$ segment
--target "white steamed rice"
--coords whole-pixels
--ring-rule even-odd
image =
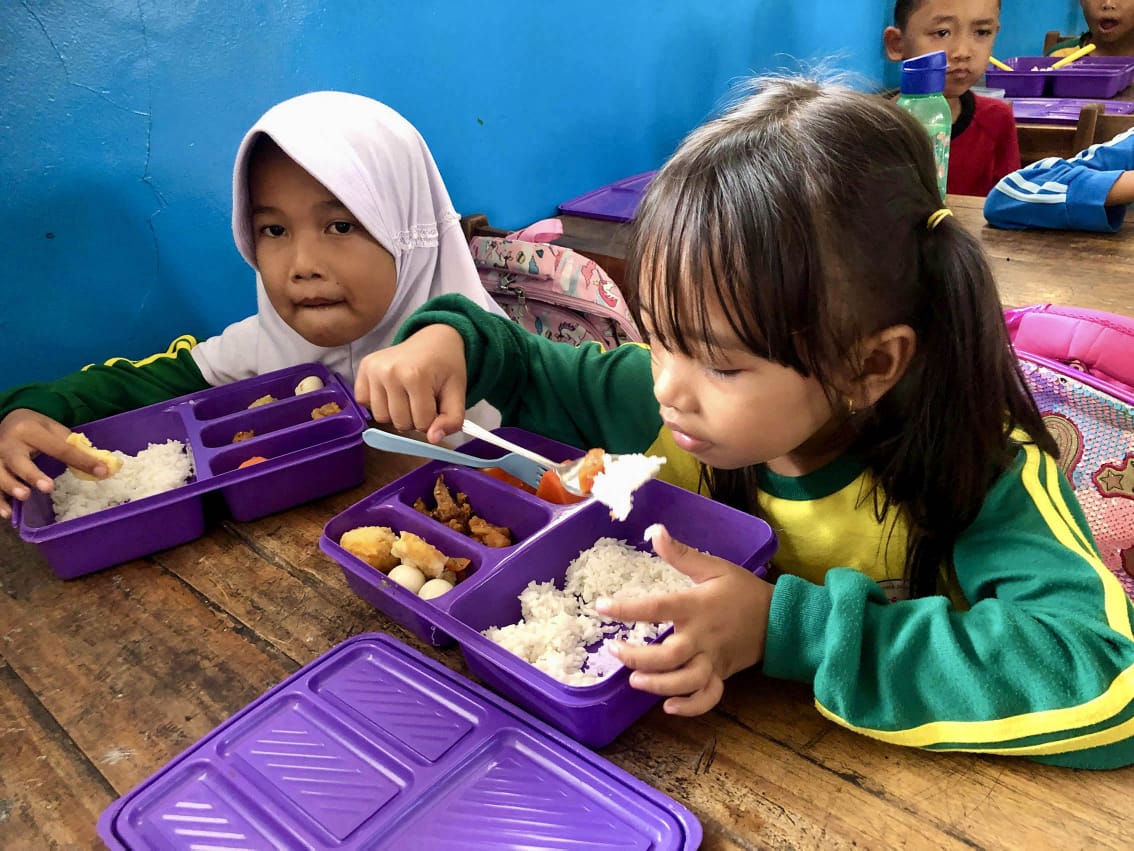
[[[642,552],[615,538],[602,538],[572,561],[566,572],[563,590],[558,589],[553,582],[538,583],[533,580],[519,595],[522,618],[517,623],[483,630],[486,637],[563,683],[576,686],[593,685],[622,666],[607,648],[608,641],[619,640],[641,644],[650,641],[669,628],[670,624],[637,623],[629,625],[598,615],[592,606],[599,597],[632,598],[678,590],[693,585],[691,580],[655,555]]]
[[[186,482],[193,472],[193,463],[185,444],[174,439],[161,444],[151,444],[134,457],[119,451],[112,453],[123,460],[121,470],[106,479],[91,481],[80,479],[68,468],[54,480],[52,503],[57,522],[73,519],[134,500],[171,490]]]

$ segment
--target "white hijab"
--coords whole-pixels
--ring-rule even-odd
[[[344,92],[326,91],[300,95],[270,108],[243,137],[234,166],[232,227],[236,245],[247,263],[256,268],[247,179],[249,154],[258,135],[266,134],[292,159],[334,194],[396,261],[397,287],[389,309],[379,325],[351,344],[329,348],[313,345],[289,327],[272,308],[257,272],[257,313],[196,346],[191,352],[206,381],[215,386],[299,363],[320,362],[339,374],[352,386],[362,357],[391,343],[402,322],[423,303],[441,293],[461,293],[492,312],[503,314],[481,284],[444,183],[426,143],[414,127],[393,109],[369,98]]]

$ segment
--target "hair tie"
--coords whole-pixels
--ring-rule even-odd
[[[953,215],[953,212],[948,208],[940,208],[932,213],[928,218],[927,223],[927,228],[931,231],[935,229],[940,222],[945,218]]]

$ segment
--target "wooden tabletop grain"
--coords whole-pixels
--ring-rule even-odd
[[[316,548],[325,521],[417,464],[414,459],[371,452],[364,486],[254,522],[240,523],[213,516],[206,534],[195,542],[75,580],[58,581],[37,551],[6,526],[0,534],[0,849],[97,848],[96,819],[105,807],[284,677],[347,638],[363,632],[386,632],[464,674],[459,650],[429,648],[350,592],[338,567]],[[723,703],[700,719],[672,718],[655,709],[599,753],[688,807],[705,826],[704,848],[1128,848],[1134,769],[1095,773],[1045,767],[1025,760],[925,752],[891,746],[847,732],[816,713],[808,688],[746,672],[729,681]],[[978,200],[949,199],[959,218],[982,234],[1007,304],[1053,301],[1134,313],[1134,242],[1129,235],[1102,236],[996,231],[981,226]],[[606,229],[604,246],[613,252],[620,232]]]

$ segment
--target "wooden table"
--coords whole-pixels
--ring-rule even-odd
[[[1126,228],[1115,235],[1064,231],[1028,231],[996,229],[986,224],[983,214],[984,197],[949,195],[946,201],[958,220],[979,237],[989,258],[1004,305],[1015,306],[1044,302],[1074,305],[1134,315],[1134,214],[1128,214]],[[573,216],[561,216],[565,232],[558,242],[594,257],[618,284],[624,279],[626,250],[629,233],[629,225]]]
[[[251,523],[214,520],[206,534],[192,543],[70,582],[58,581],[33,547],[22,542],[10,527],[0,531],[0,849],[97,848],[96,818],[106,806],[288,674],[356,633],[386,631],[456,670],[466,672],[457,649],[427,647],[350,592],[338,567],[316,548],[322,525],[333,515],[415,466],[417,460],[369,452],[365,486]],[[706,849],[803,848],[1128,847],[1134,769],[1094,774],[1046,767],[1025,760],[923,752],[883,744],[836,727],[814,711],[809,689],[746,672],[730,680],[723,703],[700,719],[678,719],[654,710],[601,752],[609,760],[688,806],[704,825]],[[959,219],[979,229],[992,256],[1006,302],[1017,304],[1049,299],[1134,313],[1134,249],[1129,235],[1113,237],[1010,233],[979,228],[979,203],[950,199]],[[605,247],[613,251],[618,229],[607,228]],[[568,239],[584,239],[572,221]]]

